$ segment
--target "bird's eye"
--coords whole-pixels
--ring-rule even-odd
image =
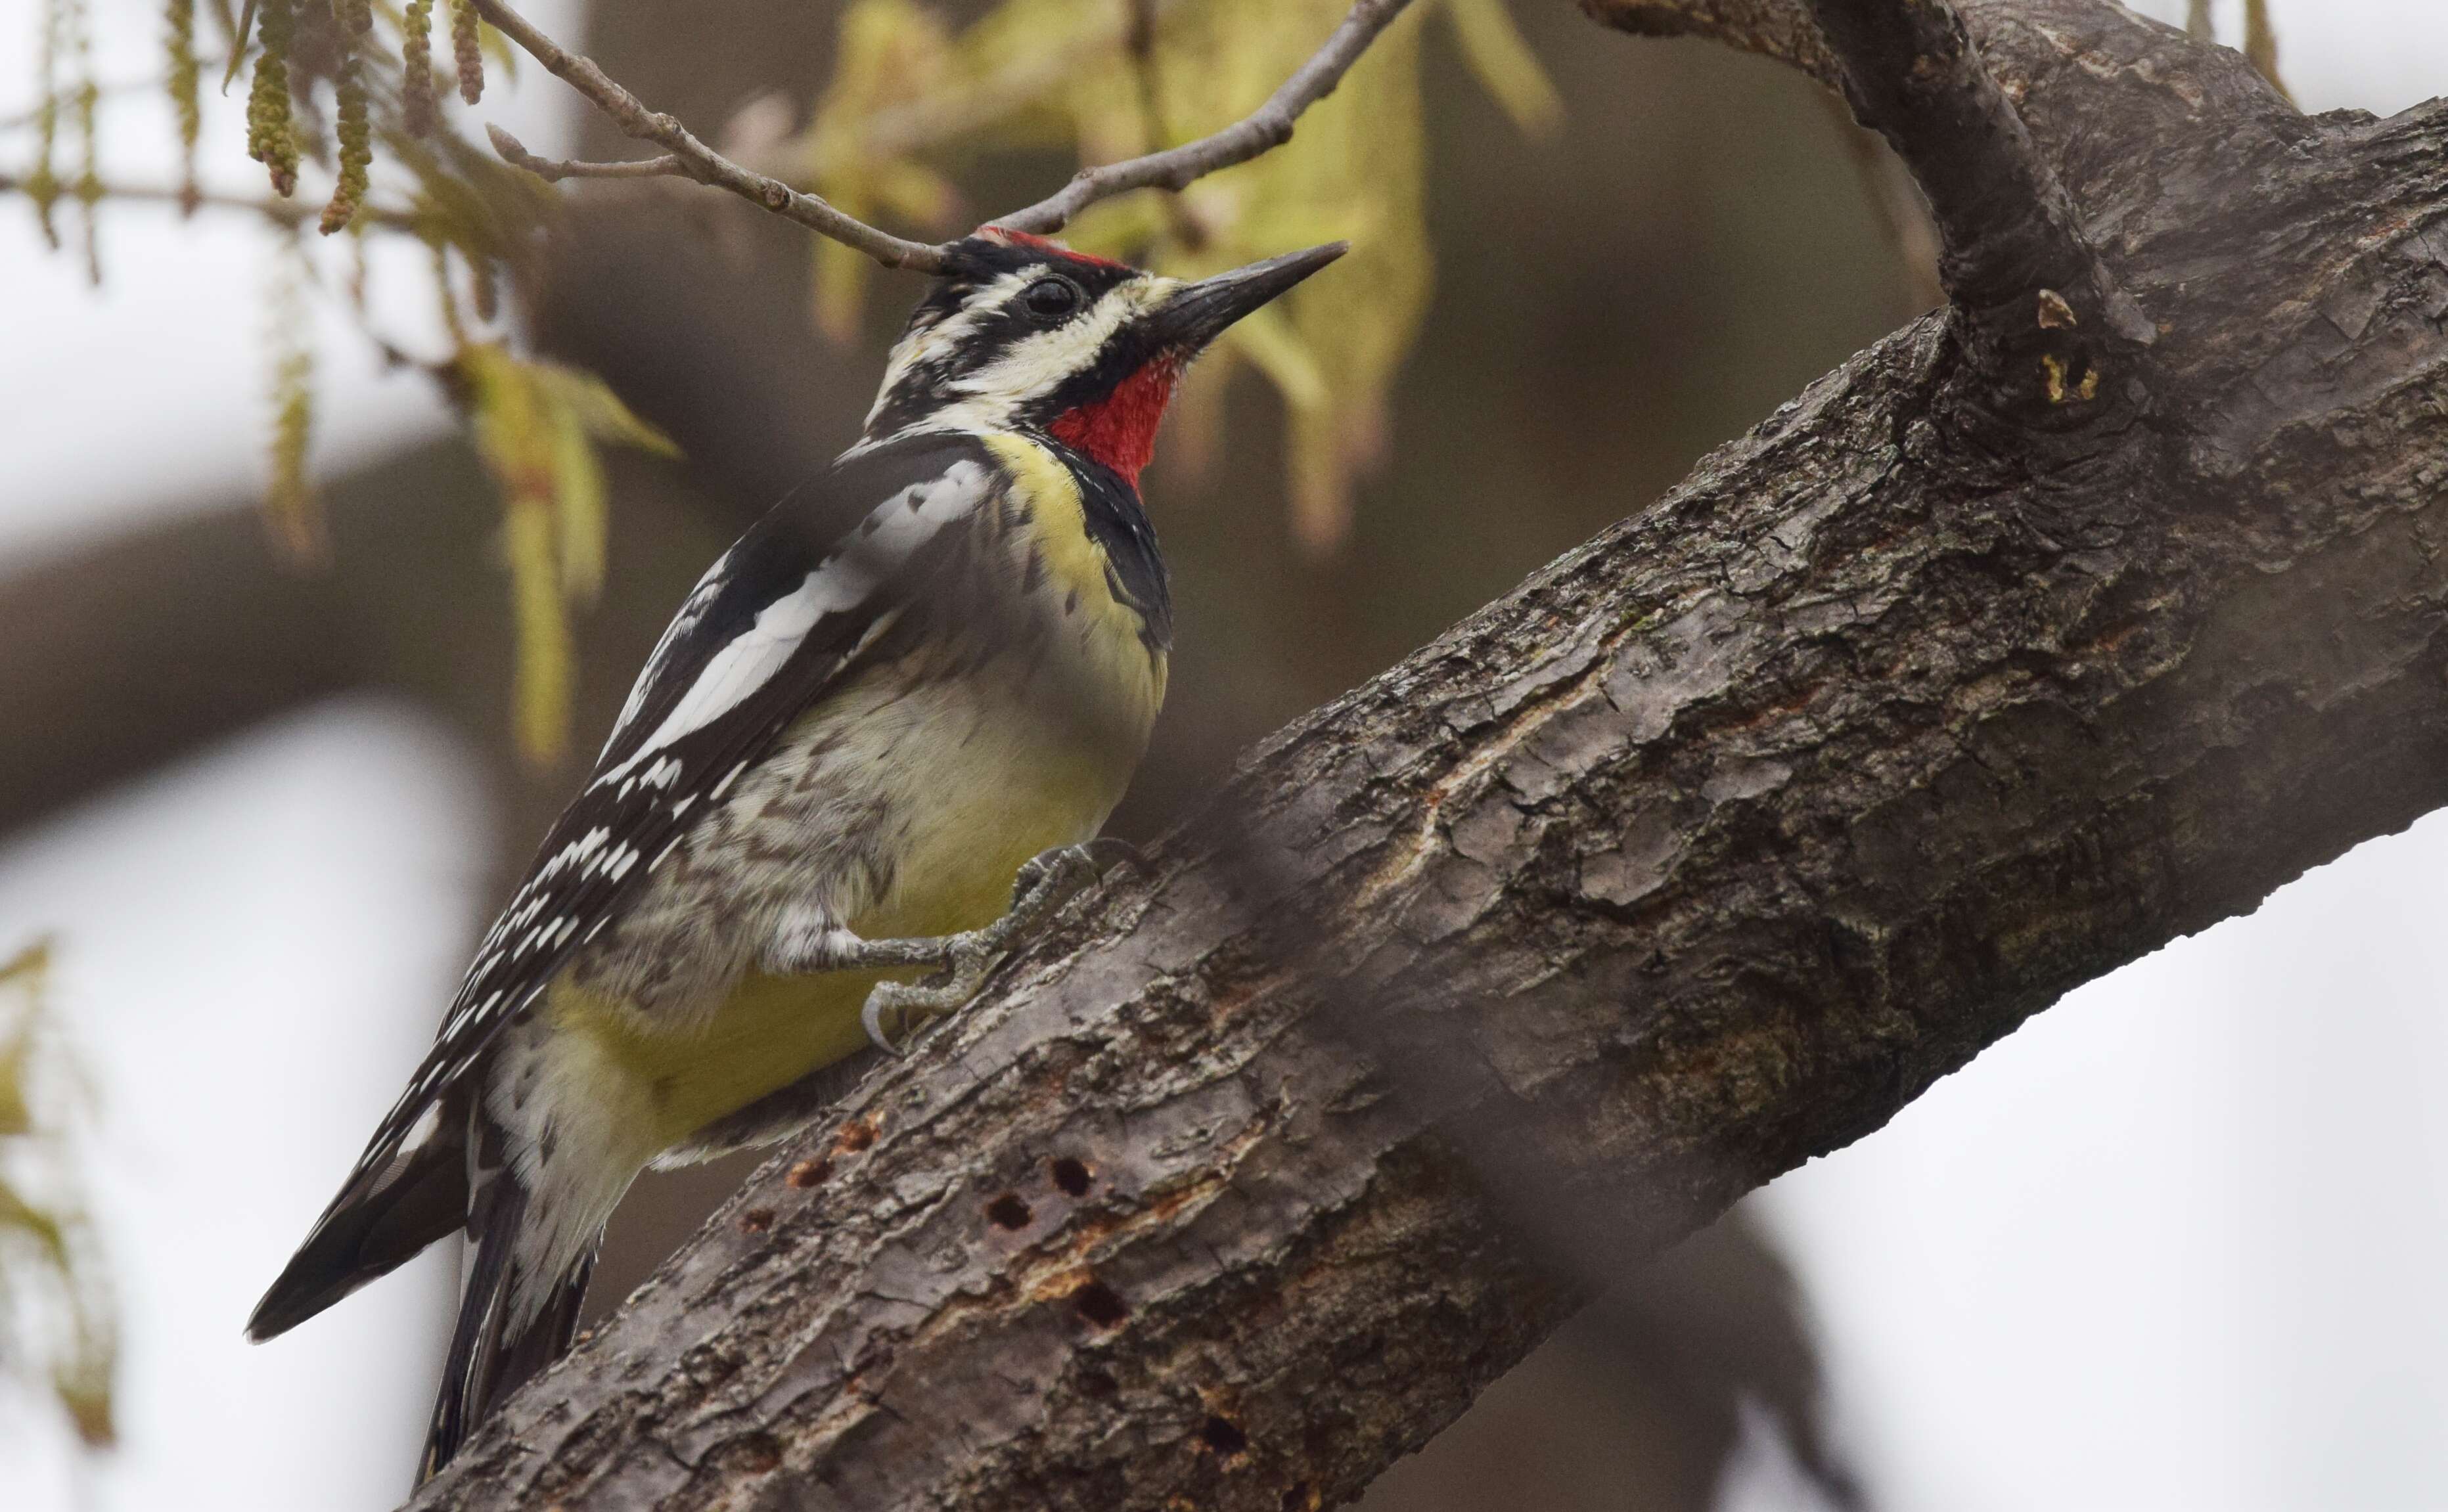
[[[1022,302],[1030,314],[1045,319],[1055,319],[1067,315],[1077,309],[1081,299],[1081,291],[1068,280],[1058,276],[1048,276],[1032,283],[1023,293]]]

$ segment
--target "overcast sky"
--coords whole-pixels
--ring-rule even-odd
[[[1778,1182],[1762,1200],[1819,1306],[1849,1442],[1886,1505],[1909,1512],[2448,1508],[2448,1034],[2440,1010],[2448,822],[2435,819],[2308,877],[2266,906],[2079,992],[1906,1110],[1886,1131]],[[238,1327],[411,1067],[462,963],[487,814],[450,741],[409,711],[357,701],[260,730],[0,850],[0,953],[41,929],[63,937],[58,1003],[101,1083],[103,1131],[90,1162],[126,1313],[125,1447],[82,1467],[25,1411],[0,1402],[0,1507],[353,1512],[395,1504],[422,1426],[448,1283],[431,1258],[266,1349],[241,1345]],[[266,238],[246,222],[118,211],[105,220],[106,289],[89,292],[73,258],[45,255],[18,205],[0,208],[0,571],[143,513],[256,485],[262,424],[258,312],[226,292],[259,280]],[[2448,86],[2448,7],[2432,0],[2273,0],[2285,73],[2306,106],[2395,110]],[[328,335],[321,465],[336,466],[445,423],[420,382],[384,377],[335,324]],[[103,77],[137,80],[152,70],[157,6],[95,0]],[[145,97],[111,106],[112,174],[165,181],[163,110]],[[0,0],[0,116],[20,109],[31,86],[35,0]],[[566,105],[547,79],[486,108],[547,153],[565,141]],[[376,296],[403,329],[417,329],[413,278],[377,279]],[[237,186],[256,178],[228,147],[206,156]],[[1770,1505],[1766,1473],[1736,1486],[1733,1505]],[[217,131],[235,125],[237,99],[207,101]],[[550,28],[570,13],[562,0],[527,7]]]

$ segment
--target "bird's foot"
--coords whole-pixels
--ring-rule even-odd
[[[856,941],[851,955],[835,967],[932,965],[936,971],[921,983],[883,982],[872,988],[862,1009],[862,1023],[871,1042],[892,1054],[903,1053],[915,1030],[928,1019],[959,1010],[976,996],[987,978],[1022,939],[1038,929],[1063,905],[1097,884],[1118,864],[1138,864],[1138,852],[1121,841],[1099,841],[1047,850],[1024,864],[1016,876],[1012,906],[1003,917],[979,929],[931,939]]]

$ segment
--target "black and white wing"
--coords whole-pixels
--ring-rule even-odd
[[[1000,474],[977,442],[944,433],[855,453],[768,514],[702,576],[650,656],[586,785],[552,828],[526,877],[481,944],[432,1048],[375,1135],[325,1219],[373,1191],[412,1153],[430,1109],[479,1062],[496,1035],[545,990],[573,952],[609,925],[692,824],[802,711],[814,705],[879,632],[921,595],[966,533],[955,528],[994,498]]]

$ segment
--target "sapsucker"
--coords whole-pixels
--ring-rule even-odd
[[[1185,283],[992,227],[951,247],[950,265],[910,316],[859,442],[755,525],[704,574],[652,652],[593,771],[481,944],[430,1050],[339,1191],[248,1323],[258,1340],[280,1333],[463,1226],[470,1238],[462,1302],[419,1478],[436,1470],[499,1400],[567,1349],[605,1220],[640,1171],[771,1142],[803,1125],[842,1089],[844,1064],[888,1026],[965,1002],[1012,934],[1095,877],[1084,852],[1138,763],[1165,690],[1172,618],[1165,568],[1137,486],[1181,369],[1224,329],[1335,258],[1342,246],[1319,247]],[[936,986],[904,980],[934,967]]]

